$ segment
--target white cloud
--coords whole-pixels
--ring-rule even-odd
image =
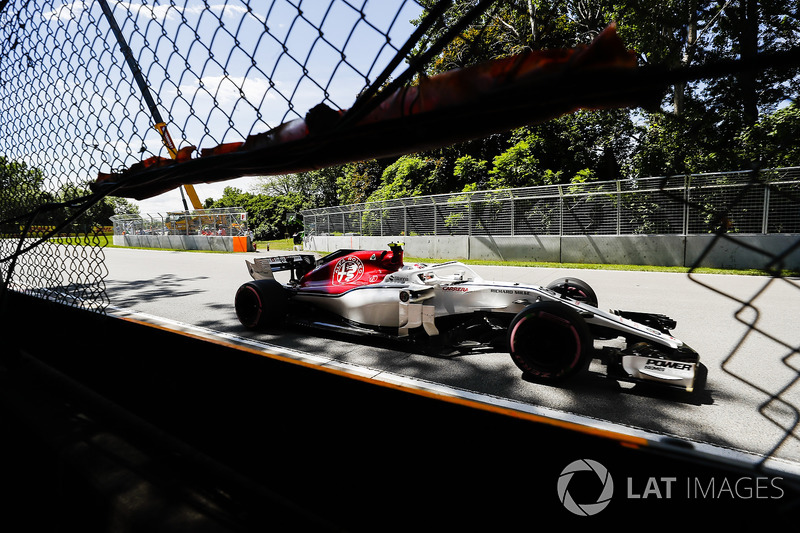
[[[215,4],[207,5],[200,3],[185,7],[169,5],[147,5],[139,3],[119,2],[114,6],[110,6],[113,14],[116,7],[123,13],[131,13],[136,17],[141,16],[158,21],[175,20],[182,16],[191,15],[198,16],[207,11],[215,12],[224,17],[239,17],[248,11],[244,6],[235,6],[224,4]],[[74,2],[64,3],[50,11],[41,13],[44,20],[68,20],[78,16],[80,12],[89,9],[85,0],[79,0]],[[115,18],[121,16],[117,14]]]
[[[77,1],[70,3],[65,3],[50,11],[42,13],[42,18],[47,21],[54,20],[69,20],[77,13],[84,10],[86,7],[86,3],[82,1]]]
[[[245,177],[220,182],[210,183],[202,183],[194,185],[195,190],[201,202],[208,198],[212,198],[216,200],[221,198],[226,187],[235,187],[240,189],[245,192],[252,192],[253,188],[258,182],[259,177]],[[131,202],[139,206],[141,214],[146,214],[165,213],[168,211],[176,211],[183,210],[183,204],[180,191],[178,188],[161,195],[145,200],[134,200]],[[187,196],[186,201],[189,209],[193,208]]]

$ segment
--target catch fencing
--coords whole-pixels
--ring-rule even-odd
[[[133,235],[192,235],[245,236],[248,231],[246,211],[240,208],[217,208],[161,213],[139,214],[122,214],[109,217],[113,224],[113,232],[114,236]]]
[[[580,183],[414,197],[302,211],[305,235],[424,236],[521,236],[703,234],[719,231],[754,234],[800,233],[800,167],[769,170],[671,176],[602,182]]]
[[[394,94],[402,94],[448,46],[474,30],[482,32],[512,5],[516,19],[526,20],[533,3],[484,0],[457,3],[392,0],[328,0],[313,4],[294,0],[197,2],[27,1],[0,1],[0,305],[3,309],[13,291],[103,313],[111,303],[106,289],[105,230],[109,197],[120,191],[112,177],[105,188],[97,189],[98,179],[158,158],[171,162],[177,151],[237,144],[300,119],[321,103],[333,110],[349,108],[361,118]],[[574,184],[413,198],[304,212],[307,234],[418,235],[593,235],[730,232],[799,234],[797,169],[766,171]],[[734,345],[714,374],[732,376],[748,389],[764,393],[760,411],[777,404],[788,417],[774,422],[781,431],[775,450],[787,443],[797,446],[800,413],[796,396],[798,343],[796,338],[775,338],[763,323],[737,312],[728,322],[745,323],[749,335],[773,339],[771,348],[758,352],[758,373],[737,372],[734,363],[751,355]],[[732,289],[711,287],[707,290],[733,300],[741,310],[770,311],[761,294],[776,284],[792,298],[798,287],[790,278],[777,276],[760,278],[763,288],[742,300]],[[798,239],[783,252],[763,255],[765,264],[798,249]],[[36,343],[10,331],[3,342]],[[761,372],[770,358],[783,372]],[[461,132],[444,132],[443,138],[461,142]],[[70,345],[93,332],[76,331]],[[36,320],[59,321],[58,313]],[[434,122],[456,130],[452,122],[439,120]],[[64,352],[65,358],[81,355],[79,350]],[[466,115],[462,124],[480,124]],[[219,303],[232,314],[229,302]],[[466,65],[478,58],[464,57]]]

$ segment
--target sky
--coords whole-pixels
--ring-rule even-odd
[[[183,209],[183,202],[180,190],[177,188],[166,193],[144,200],[128,200],[133,204],[138,206],[141,214],[147,214],[164,213]],[[233,187],[241,189],[244,192],[253,192],[253,188],[258,182],[259,177],[245,177],[226,181],[207,184],[207,183],[194,184],[194,187],[200,201],[203,202],[208,198],[219,199],[223,194],[225,187]],[[187,195],[186,202],[190,209],[192,208],[191,204]]]
[[[320,102],[341,110],[350,107],[360,92],[379,75],[416,27],[410,23],[422,10],[414,0],[117,0],[109,3],[113,17],[146,80],[146,84],[177,147],[195,146],[198,151],[224,143],[239,142],[301,116]],[[31,8],[29,26],[37,36],[20,57],[28,57],[27,76],[11,87],[24,93],[6,121],[25,121],[18,157],[45,172],[54,190],[66,182],[83,186],[105,173],[122,171],[151,156],[170,157],[154,127],[155,119],[134,79],[100,5],[92,0],[54,0],[48,8]],[[147,200],[130,200],[143,214],[183,210],[181,190],[176,189]],[[200,200],[220,198],[229,185],[250,193],[258,182],[257,176],[194,186]],[[45,151],[27,149],[28,144],[53,148]],[[406,69],[403,62],[394,73]]]
[[[321,101],[342,108],[349,107],[363,88],[382,71],[394,54],[382,32],[388,30],[392,46],[401,47],[415,27],[409,22],[420,14],[420,7],[410,0],[343,1],[339,0],[280,0],[269,3],[251,2],[252,12],[236,6],[231,2],[217,6],[212,1],[207,9],[190,0],[180,7],[127,3],[125,9],[116,8],[115,15],[122,30],[141,63],[152,91],[175,120],[167,125],[174,140],[181,138],[200,149],[226,142],[242,141],[247,134],[259,133],[300,116]],[[143,215],[183,209],[180,189],[175,189],[147,200],[131,200]],[[208,198],[219,199],[225,188],[231,186],[250,193],[259,181],[259,177],[247,177],[220,182],[194,184],[201,203]],[[160,148],[160,138],[150,127],[142,140],[152,152]],[[190,68],[172,58],[172,43],[191,64]],[[210,38],[199,43],[186,30],[187,26]],[[233,34],[243,49],[256,51],[252,57],[235,48]],[[241,95],[259,108],[257,119],[252,105],[243,105]],[[144,23],[153,20],[160,24],[152,29]],[[162,26],[169,38],[159,40]],[[352,7],[363,6],[364,17]],[[304,15],[297,17],[297,3]],[[264,24],[270,28],[270,33],[263,33]]]

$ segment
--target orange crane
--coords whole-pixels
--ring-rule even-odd
[[[177,149],[167,129],[166,125],[150,92],[139,65],[134,58],[130,48],[121,31],[106,0],[98,0],[101,8],[119,45],[127,63],[140,90],[155,123],[154,127],[160,134],[164,145],[173,159],[177,158]],[[202,209],[202,206],[192,184],[182,185],[181,194],[183,198],[183,189],[187,193],[194,209]],[[183,201],[185,210],[189,211],[184,197]]]
[[[164,145],[168,151],[172,159],[176,159],[177,155],[177,149],[167,129],[167,124],[160,119],[160,115],[156,110],[154,118],[158,121],[153,127],[159,132]],[[184,205],[184,209],[188,211],[188,207],[183,193],[184,189],[188,196],[194,209],[202,209],[203,207],[195,190],[193,184],[182,185],[181,194]]]

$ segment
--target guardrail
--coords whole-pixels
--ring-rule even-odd
[[[240,207],[200,209],[188,211],[173,211],[165,213],[145,214],[120,214],[109,217],[113,224],[113,236],[131,235],[150,236],[162,235],[244,236],[248,235],[247,217],[246,210]]]

